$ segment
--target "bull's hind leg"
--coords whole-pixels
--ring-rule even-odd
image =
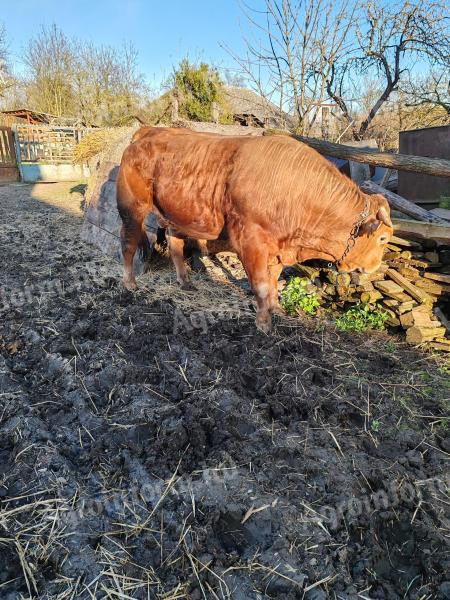
[[[143,230],[143,223],[144,219],[151,210],[152,206],[152,200],[148,188],[139,176],[135,173],[128,173],[127,168],[121,165],[119,172],[117,183],[117,207],[122,220],[121,237],[121,243],[124,266],[124,270],[123,283],[126,288],[132,290],[136,288],[136,282],[133,270],[133,261],[137,248],[142,241],[145,234]]]
[[[123,224],[121,230],[121,241],[124,269],[123,283],[126,288],[133,291],[137,286],[133,269],[133,260],[138,246],[142,239],[142,220],[140,221],[130,216],[123,219]]]
[[[175,267],[177,276],[177,280],[183,290],[191,291],[196,289],[190,281],[190,280],[186,264],[184,258],[184,239],[176,236],[173,231],[169,228],[166,233],[170,254],[170,255]]]

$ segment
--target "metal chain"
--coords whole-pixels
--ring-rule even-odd
[[[329,262],[329,267],[337,266],[341,264],[354,246],[356,242],[361,225],[366,220],[370,213],[370,204],[369,199],[366,195],[365,201],[365,205],[363,211],[359,214],[358,219],[354,224],[350,232],[350,235],[347,242],[347,245],[340,259],[335,261],[334,263]]]

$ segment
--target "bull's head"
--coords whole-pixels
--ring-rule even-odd
[[[368,273],[376,272],[379,269],[385,247],[393,235],[393,227],[390,218],[390,209],[388,203],[384,197],[378,194],[370,197],[371,214],[367,218],[361,225],[353,247],[344,259],[339,266],[339,270],[344,272],[357,271]]]

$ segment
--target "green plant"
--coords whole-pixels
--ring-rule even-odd
[[[371,430],[376,433],[379,431],[381,426],[381,422],[379,420],[373,419],[370,425]]]
[[[231,114],[226,102],[223,92],[223,83],[217,70],[213,69],[205,63],[201,63],[197,65],[190,63],[187,57],[180,62],[178,67],[174,72],[173,79],[174,86],[178,91],[180,95],[180,104],[179,108],[181,116],[190,120],[197,121],[211,121],[211,109],[214,102],[218,104],[219,108],[219,120],[223,123],[231,122]]]
[[[440,199],[439,203],[439,207],[445,209],[450,209],[450,196],[441,196]]]
[[[317,294],[314,290],[311,290],[311,282],[306,278],[292,277],[281,294],[281,304],[288,314],[295,315],[302,311],[307,314],[312,315],[316,314],[317,310],[320,305]]]
[[[339,330],[348,331],[363,332],[370,329],[383,330],[385,326],[385,323],[388,318],[388,313],[376,305],[358,303],[358,304],[348,310],[342,315],[336,319],[336,326]]]
[[[390,340],[388,340],[385,345],[385,349],[388,353],[392,354],[396,352],[397,347],[394,341]]]

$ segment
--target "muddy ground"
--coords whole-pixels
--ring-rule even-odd
[[[243,281],[215,268],[194,275],[197,293],[180,292],[167,259],[156,259],[151,273],[140,277],[140,290],[134,294],[121,290],[119,267],[79,240],[82,196],[74,185],[0,186],[0,598],[85,599],[91,598],[288,599],[450,599],[450,420],[450,370],[445,363],[386,334],[341,334],[328,322],[279,319],[274,334],[268,337],[255,330],[252,304]],[[228,256],[226,266],[233,272],[235,259]]]

